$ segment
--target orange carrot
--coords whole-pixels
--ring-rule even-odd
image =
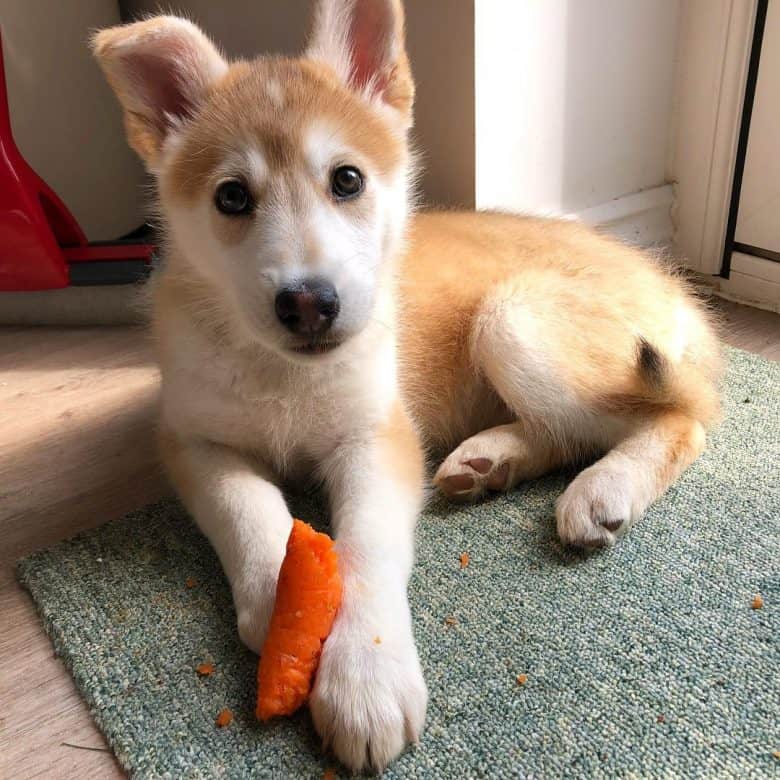
[[[216,718],[215,723],[218,727],[223,728],[231,724],[233,719],[233,715],[230,709],[224,707],[218,714]]]
[[[315,532],[310,526],[295,519],[279,575],[275,603],[266,640],[262,649],[257,676],[257,717],[264,721],[276,715],[288,715],[296,711],[308,698],[324,642],[330,632],[341,601],[342,589],[333,542],[327,535]]]

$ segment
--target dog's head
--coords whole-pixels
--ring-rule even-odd
[[[409,167],[407,132],[412,122],[413,84],[403,41],[404,20],[400,0],[320,0],[309,47],[301,59],[266,58],[229,64],[197,26],[180,18],[164,16],[99,32],[93,40],[94,52],[123,107],[129,141],[156,178],[162,212],[173,244],[185,260],[184,267],[207,283],[247,337],[295,360],[325,353],[362,330],[371,319],[377,297],[402,238],[406,214]]]

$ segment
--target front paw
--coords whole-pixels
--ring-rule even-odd
[[[234,587],[234,601],[237,617],[237,624],[239,636],[244,645],[254,652],[259,655],[266,637],[275,601],[277,576],[262,577],[248,586],[240,586]]]
[[[314,723],[324,742],[346,766],[355,771],[370,768],[380,772],[403,751],[408,742],[417,742],[424,724],[427,703],[427,691],[410,627],[381,634],[381,630],[355,624],[346,619],[337,621],[333,631],[324,646],[316,681],[309,704]]]

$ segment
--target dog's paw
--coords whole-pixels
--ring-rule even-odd
[[[449,499],[459,501],[474,501],[489,491],[506,491],[512,488],[521,477],[522,470],[528,457],[527,449],[514,433],[504,432],[504,428],[511,429],[511,425],[484,431],[466,440],[443,461],[433,479],[434,485]]]
[[[417,741],[423,727],[427,704],[427,692],[411,630],[405,626],[399,632],[397,626],[383,635],[363,626],[349,625],[350,621],[337,619],[334,629],[324,646],[315,685],[309,703],[314,723],[324,742],[347,767],[354,771],[369,769],[381,771],[400,754],[408,743]]]
[[[618,537],[625,533],[642,512],[638,499],[639,487],[636,483],[638,477],[631,468],[617,468],[614,464],[596,464],[580,473],[557,500],[556,515],[558,535],[565,544],[585,548],[598,548],[612,546]]]
[[[239,636],[244,645],[254,652],[259,655],[267,634],[275,601],[276,586],[277,576],[268,576],[248,587],[234,587],[234,601],[237,617],[237,624]]]

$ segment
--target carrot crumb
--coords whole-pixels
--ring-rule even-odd
[[[202,676],[209,676],[213,674],[215,670],[215,665],[212,663],[201,663],[196,668],[197,673]]]
[[[450,617],[446,617],[444,621],[446,625],[451,626],[456,625],[457,623],[457,619],[452,616],[448,616]]]
[[[751,604],[752,609],[756,610],[763,608],[764,604],[762,596],[760,594],[756,594],[753,598]]]
[[[664,714],[659,714],[656,719],[658,723],[665,723],[666,719]]]
[[[194,588],[198,584],[196,579],[192,577],[188,577],[185,582],[186,588],[190,589]]]
[[[381,637],[377,636],[373,639],[374,643],[378,645],[382,643]]]
[[[527,682],[528,678],[527,674],[522,673],[518,675],[517,676],[516,680],[518,684],[519,685],[523,685]]]
[[[233,719],[233,715],[230,709],[224,708],[218,714],[215,722],[217,726],[221,728],[227,726],[231,724]]]
[[[328,767],[323,774],[322,780],[336,780],[337,775],[334,769]]]
[[[460,556],[460,568],[462,569],[466,568],[469,564],[470,560],[470,556],[467,552],[463,552]]]

